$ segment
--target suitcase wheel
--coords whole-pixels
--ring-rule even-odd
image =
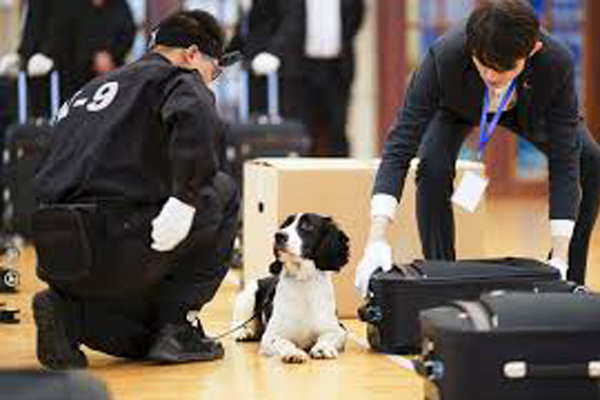
[[[4,287],[10,289],[15,289],[19,284],[20,278],[19,274],[16,270],[8,269],[6,269],[2,277],[2,282]]]

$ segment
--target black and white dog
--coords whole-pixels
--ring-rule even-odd
[[[270,271],[274,276],[257,281],[249,282],[245,290],[237,296],[234,309],[233,326],[238,326],[260,310],[259,315],[237,332],[235,336],[237,341],[261,340],[260,351],[267,356],[276,356],[285,362],[300,363],[307,361],[309,357],[324,359],[336,358],[344,348],[347,334],[337,318],[334,288],[331,277],[332,273],[337,272],[347,263],[349,255],[349,240],[346,234],[338,228],[331,218],[312,213],[290,215],[281,226],[274,238],[274,252],[276,260],[270,267]],[[272,299],[272,308],[268,307]]]

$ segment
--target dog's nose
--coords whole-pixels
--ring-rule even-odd
[[[276,245],[283,245],[287,243],[288,237],[287,233],[281,232],[277,232],[275,235],[275,241]]]

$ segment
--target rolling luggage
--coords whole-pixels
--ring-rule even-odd
[[[506,292],[483,295],[479,301],[460,301],[422,312],[420,321],[424,336],[422,356],[416,361],[417,371],[427,379],[426,400],[600,400],[600,297],[592,294]]]
[[[452,300],[465,299],[477,299],[484,292],[512,289],[517,290],[570,291],[574,290],[574,285],[560,280],[560,275],[558,270],[536,260],[521,258],[499,258],[499,259],[451,261],[428,261],[418,260],[406,265],[395,266],[390,272],[375,271],[370,281],[366,304],[359,311],[359,318],[367,323],[367,338],[372,349],[381,352],[397,354],[414,354],[419,352],[421,343],[418,315],[421,310],[438,306]]]
[[[241,94],[242,103],[240,117],[240,122],[230,126],[226,133],[226,153],[233,175],[242,188],[244,162],[251,159],[262,157],[274,157],[303,156],[308,155],[311,145],[311,141],[305,127],[301,122],[282,118],[279,111],[278,76],[276,72],[268,75],[267,79],[268,99],[268,113],[256,118],[248,118],[247,94]],[[248,89],[248,84],[243,82],[242,87]]]
[[[65,399],[76,400],[108,400],[112,398],[104,382],[90,374],[79,371],[56,371],[29,369],[5,369],[0,371],[0,391],[3,399],[18,400],[61,400]]]
[[[50,122],[51,117],[57,114],[59,99],[58,73],[54,71],[50,75],[51,83],[50,88],[51,108],[49,118],[37,118],[32,120],[28,118],[27,78],[24,72],[20,73],[18,79],[18,123],[9,126],[6,133],[3,161],[4,193],[5,207],[3,215],[3,222],[8,231],[30,237],[30,216],[37,206],[33,190],[33,178],[48,146],[50,141],[52,128]]]

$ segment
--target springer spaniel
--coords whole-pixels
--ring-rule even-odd
[[[276,356],[284,362],[303,363],[310,357],[320,359],[335,359],[344,348],[347,333],[338,320],[336,313],[335,295],[331,276],[333,272],[338,272],[347,263],[349,255],[348,237],[330,218],[312,213],[302,213],[289,216],[281,226],[274,238],[274,253],[276,260],[270,266],[271,277],[252,282],[237,296],[234,309],[233,326],[238,326],[249,319],[256,313],[261,313],[236,332],[235,338],[239,341],[261,340],[260,351],[267,356]]]

